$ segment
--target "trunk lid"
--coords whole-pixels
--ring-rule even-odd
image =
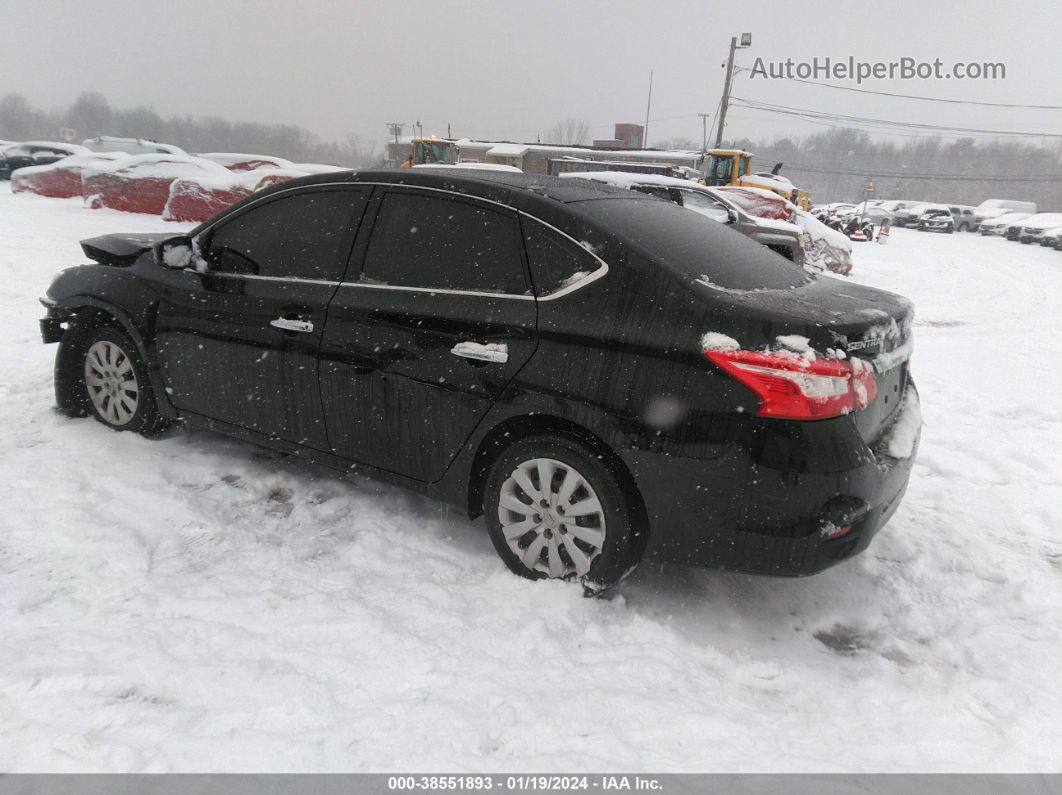
[[[719,291],[701,282],[695,283],[698,289],[706,289],[715,305],[727,304],[742,349],[788,349],[800,352],[803,337],[817,356],[832,356],[863,360],[874,369],[878,396],[868,405],[851,415],[865,441],[872,443],[889,423],[902,401],[908,378],[908,364],[912,351],[913,304],[902,296],[829,277],[819,277],[800,287],[776,290]]]
[[[133,234],[119,233],[105,235],[84,240],[80,244],[86,256],[100,264],[125,267],[133,264],[140,255],[149,250],[157,243],[172,238],[174,234],[164,233],[145,233]]]

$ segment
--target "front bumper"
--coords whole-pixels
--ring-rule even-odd
[[[709,461],[643,452],[631,465],[640,486],[650,522],[650,552],[656,559],[776,576],[804,576],[817,573],[863,551],[896,511],[906,490],[919,441],[917,434],[908,456],[897,459],[883,452],[883,441],[901,422],[912,423],[905,404],[874,443],[864,443],[850,417],[810,423],[751,422],[747,443]],[[838,528],[852,528],[837,536]]]

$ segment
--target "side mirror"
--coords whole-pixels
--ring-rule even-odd
[[[195,266],[196,257],[191,238],[183,235],[164,240],[154,246],[154,260],[159,266],[176,270],[182,270]]]

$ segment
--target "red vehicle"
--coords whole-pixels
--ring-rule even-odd
[[[764,189],[732,186],[723,186],[716,189],[725,192],[726,196],[750,214],[759,217],[789,222],[793,222],[797,208],[784,198]]]
[[[196,155],[198,157],[212,161],[226,168],[231,171],[242,172],[268,168],[289,170],[293,168],[293,163],[285,158],[252,154],[230,153],[206,153]]]
[[[183,177],[231,177],[231,173],[216,163],[196,157],[164,154],[150,154],[129,157],[104,166],[83,170],[83,188],[87,203],[93,208],[104,207],[123,211],[161,215],[166,207],[173,181]]]
[[[72,155],[47,165],[24,167],[14,172],[11,179],[12,192],[28,192],[49,197],[60,198],[79,197],[83,195],[82,168],[104,166],[127,157],[124,153],[94,153],[86,154]]]
[[[233,173],[226,177],[184,177],[174,180],[170,188],[169,197],[162,215],[165,220],[197,222],[205,221],[222,210],[264,188],[301,176],[305,176],[305,172],[279,169],[260,169],[253,171]]]

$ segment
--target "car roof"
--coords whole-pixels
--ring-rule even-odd
[[[301,185],[325,185],[333,183],[379,183],[443,189],[518,205],[528,198],[547,199],[562,203],[569,203],[600,199],[644,200],[645,197],[625,189],[587,180],[568,180],[545,175],[490,170],[454,169],[433,169],[351,170],[312,175],[285,183],[278,187],[289,188]]]

